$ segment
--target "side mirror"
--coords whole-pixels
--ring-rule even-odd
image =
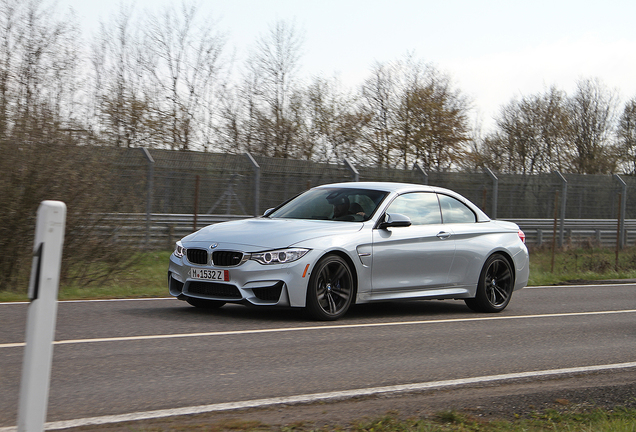
[[[391,214],[388,213],[384,215],[384,221],[380,223],[379,228],[381,229],[385,229],[393,227],[406,227],[411,226],[411,222],[410,218],[404,215],[395,213]]]
[[[266,217],[270,214],[276,209],[274,208],[270,208],[266,210],[263,214],[264,217]]]

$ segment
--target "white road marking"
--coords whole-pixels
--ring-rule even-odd
[[[583,288],[597,288],[601,287],[606,288],[617,287],[636,286],[636,283],[632,282],[625,282],[623,283],[607,283],[609,284],[602,283],[582,285],[559,285],[537,286],[527,286],[521,289],[523,290],[530,289],[545,289],[566,288],[570,289]],[[518,290],[514,292],[520,292]]]
[[[396,322],[352,324],[330,325],[303,327],[295,327],[262,329],[240,330],[209,332],[177,334],[169,334],[138,336],[64,340],[54,341],[54,345],[63,345],[89,343],[118,342],[197,337],[206,337],[271,333],[278,333],[300,331],[309,331],[343,329],[382,327],[412,325],[418,325],[452,323],[509,320],[570,317],[598,315],[610,315],[636,313],[636,309],[628,310],[584,312],[558,313],[531,315],[503,316],[496,316],[431,320]],[[12,348],[25,346],[25,342],[0,344],[0,348]]]
[[[490,382],[584,373],[623,369],[636,368],[636,362],[623,363],[534,371],[438,381],[340,391],[251,400],[151,411],[51,422],[45,423],[45,430],[56,430],[75,427],[109,424],[129,421],[148,420],[175,416],[199,414],[240,409],[263,407],[284,404],[312,403],[321,401],[345,399],[363,396],[369,396],[381,394],[413,392],[427,390]],[[2,427],[0,432],[16,432],[18,427]]]

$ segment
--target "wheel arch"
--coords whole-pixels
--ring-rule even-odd
[[[487,256],[482,265],[482,269],[480,273],[484,271],[484,267],[487,261],[494,255],[498,254],[503,256],[509,264],[512,271],[513,283],[513,287],[516,280],[516,268],[515,263],[512,257],[508,251],[504,249],[494,250]]]
[[[325,251],[316,262],[316,264],[325,257],[329,255],[336,255],[340,257],[345,260],[350,269],[352,273],[353,278],[354,290],[353,294],[352,305],[356,303],[358,288],[359,279],[358,274],[358,270],[355,264],[350,255],[341,250],[335,249],[333,250]]]
[[[464,298],[464,301],[471,310],[478,312],[495,313],[503,311],[507,306],[510,301],[515,286],[516,276],[516,271],[513,259],[507,251],[499,249],[491,252],[486,259],[482,267],[477,285],[477,289],[474,297]],[[510,270],[512,279],[509,283],[509,288],[501,287],[498,281],[498,276],[492,275],[492,284],[487,280],[491,267],[497,261],[501,262],[505,260]]]

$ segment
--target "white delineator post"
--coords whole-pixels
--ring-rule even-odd
[[[43,431],[47,408],[57,310],[57,301],[66,216],[66,205],[59,201],[43,201],[38,208],[34,247],[34,253],[29,290],[30,303],[27,318],[26,337],[18,412],[18,431]]]

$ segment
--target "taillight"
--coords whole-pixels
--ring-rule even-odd
[[[525,234],[520,228],[518,231],[518,235],[521,241],[525,244],[526,238]]]

